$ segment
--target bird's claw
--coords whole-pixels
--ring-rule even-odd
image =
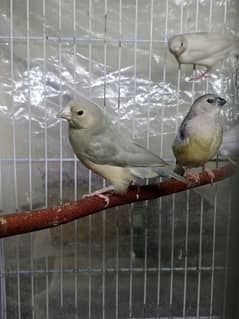
[[[109,205],[109,201],[110,203],[109,198],[109,197],[105,195],[101,194],[96,194],[96,196],[97,196],[105,201],[105,205],[104,208],[108,207]]]
[[[204,72],[203,72],[197,75],[191,77],[190,80],[191,81],[195,81],[205,78],[207,78],[209,75],[207,71],[206,71]]]
[[[216,177],[215,176],[214,172],[211,170],[207,168],[206,167],[204,171],[207,173],[207,174],[210,179],[210,182],[212,185]]]
[[[198,173],[187,173],[186,176],[187,184],[190,186],[194,186],[194,185],[199,183],[200,179],[200,178]]]
[[[104,200],[105,201],[105,205],[104,208],[108,207],[109,203],[109,197],[100,193],[97,193],[97,190],[96,192],[89,194],[85,194],[81,197],[84,199],[89,197],[96,196]]]
[[[98,198],[104,199],[105,203],[106,203],[104,207],[105,208],[109,206],[109,197],[107,195],[103,195],[108,192],[112,192],[113,191],[113,187],[111,186],[109,187],[107,187],[96,191],[89,194],[84,194],[82,197],[83,199],[88,197],[95,196],[100,197]]]

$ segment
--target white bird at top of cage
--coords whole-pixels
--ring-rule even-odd
[[[212,70],[217,64],[219,62],[226,58],[229,54],[239,55],[239,39],[237,38],[231,37],[216,33],[206,32],[198,32],[194,33],[177,34],[169,38],[168,43],[169,50],[175,57],[179,64],[187,64],[200,65],[206,67],[206,71],[199,75],[192,78],[194,80],[200,79],[208,76],[208,72]]]

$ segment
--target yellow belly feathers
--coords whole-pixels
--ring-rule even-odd
[[[173,151],[177,161],[177,163],[183,166],[190,166],[195,167],[203,165],[205,163],[213,157],[214,157],[217,152],[219,146],[221,142],[221,138],[214,136],[211,140],[201,139],[199,140],[195,138],[187,138],[183,143],[179,144],[174,144],[173,147]]]

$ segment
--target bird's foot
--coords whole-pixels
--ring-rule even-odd
[[[190,186],[194,186],[192,185],[198,184],[198,183],[200,180],[199,174],[197,173],[187,172],[185,176],[188,184]]]
[[[210,179],[210,181],[211,185],[212,185],[215,179],[215,175],[213,171],[207,168],[204,168],[204,173],[205,171]]]
[[[185,169],[181,166],[177,164],[176,165],[174,171],[176,173],[181,176],[184,176],[185,172]]]
[[[198,75],[193,76],[189,79],[192,81],[196,81],[204,78],[207,78],[209,75],[207,70],[203,72],[198,74]]]
[[[105,205],[104,208],[108,207],[109,205],[109,197],[105,195],[101,194],[95,194],[96,196],[104,200],[105,201]]]
[[[83,195],[82,197],[83,199],[88,197],[95,196],[96,196],[100,198],[104,199],[104,200],[106,204],[105,204],[104,208],[108,207],[109,203],[109,197],[106,195],[103,194],[108,193],[114,191],[114,187],[112,186],[107,187],[103,188],[91,193]]]

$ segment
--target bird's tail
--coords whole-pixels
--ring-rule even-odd
[[[187,184],[188,183],[186,179],[185,178],[185,177],[179,175],[174,172],[173,173],[171,176],[173,178]]]
[[[135,176],[139,178],[144,178],[148,179],[153,178],[160,176],[168,178],[173,178],[185,183],[186,183],[186,179],[175,172],[170,167],[154,167],[146,168],[142,167],[130,168],[131,173]]]

